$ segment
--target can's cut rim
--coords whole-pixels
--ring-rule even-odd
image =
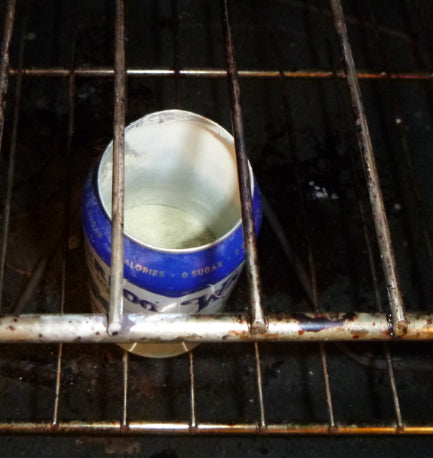
[[[125,138],[127,132],[144,124],[165,121],[181,120],[184,121],[199,121],[212,129],[214,133],[228,141],[234,145],[234,138],[228,131],[216,122],[198,114],[189,111],[174,109],[169,109],[150,113],[129,124],[125,129]],[[232,227],[232,228],[219,238],[207,244],[189,248],[166,248],[152,245],[138,239],[131,235],[125,230],[122,235],[140,246],[163,253],[177,254],[183,254],[194,253],[207,250],[221,243],[235,233],[242,224],[242,216],[240,216],[236,223]],[[99,181],[101,170],[102,159],[114,145],[112,139],[105,149],[98,166],[96,177],[96,182],[97,194],[103,210],[110,222],[112,222],[111,213],[111,209],[108,209],[101,195],[99,185]],[[248,161],[251,194],[253,198],[256,191],[255,180],[250,162]]]

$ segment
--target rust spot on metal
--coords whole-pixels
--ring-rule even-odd
[[[369,333],[367,330],[359,330],[352,333],[352,338],[355,339],[359,339],[363,338],[368,337]]]
[[[301,329],[299,330],[298,331],[298,335],[301,335],[305,333],[305,331]]]
[[[15,328],[16,327],[12,326],[7,327],[12,331],[16,330],[15,329]]]
[[[344,315],[344,320],[347,321],[354,321],[358,318],[357,314],[353,312],[349,312]]]
[[[38,335],[39,338],[42,338],[43,336],[40,332]]]

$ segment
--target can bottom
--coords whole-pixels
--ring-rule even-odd
[[[159,344],[132,342],[134,343],[127,343],[117,344],[122,348],[129,352],[140,356],[152,358],[165,358],[178,356],[191,350],[198,346],[200,344],[182,342],[176,343],[167,343]],[[96,313],[106,313],[106,311],[98,302],[90,290],[91,304],[92,310]]]
[[[184,353],[188,352],[198,346],[200,344],[194,343],[189,343],[182,342],[178,343],[156,344],[129,343],[117,344],[122,348],[131,353],[141,356],[152,358],[164,358],[178,356]]]

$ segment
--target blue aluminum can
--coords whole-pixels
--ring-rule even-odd
[[[129,125],[125,131],[125,225],[124,248],[124,311],[132,313],[213,313],[221,311],[240,275],[245,257],[235,153],[233,137],[219,125],[197,114],[179,110],[168,110],[150,114]],[[112,148],[111,142],[104,153],[97,169],[90,174],[85,185],[83,205],[83,215],[92,307],[101,313],[108,310],[110,276]],[[154,357],[174,356],[190,349],[193,345],[183,344],[132,344],[123,346],[134,353]],[[257,233],[261,225],[262,211],[259,189],[250,168],[255,226]]]

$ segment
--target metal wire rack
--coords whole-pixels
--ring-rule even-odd
[[[272,66],[262,60],[251,66],[248,62],[248,52],[238,48],[239,61],[235,56],[237,25],[242,49],[248,45],[238,5],[222,1],[219,12],[215,5],[204,7],[204,16],[216,14],[222,18],[210,21],[213,30],[212,43],[204,54],[210,56],[218,50],[219,42],[223,40],[225,44],[225,66],[211,65],[190,66],[181,60],[182,32],[181,23],[194,7],[172,1],[166,5],[170,13],[170,38],[165,37],[158,45],[162,48],[170,42],[172,61],[153,66],[151,57],[131,54],[130,60],[139,62],[138,66],[126,66],[127,49],[140,29],[140,23],[133,15],[138,6],[134,1],[116,0],[103,7],[109,12],[103,17],[104,23],[113,20],[114,28],[107,26],[108,40],[114,42],[114,62],[110,65],[101,64],[97,54],[89,54],[92,60],[89,64],[86,53],[80,54],[85,38],[80,37],[81,29],[77,25],[77,17],[86,14],[86,4],[73,5],[74,2],[64,2],[59,10],[51,8],[62,18],[68,20],[57,37],[61,47],[69,52],[56,58],[59,65],[39,65],[36,51],[35,64],[26,64],[34,58],[25,50],[37,40],[31,30],[32,22],[38,2],[18,2],[9,0],[3,8],[4,21],[0,75],[0,97],[2,101],[0,113],[0,139],[4,166],[2,190],[4,199],[2,218],[2,234],[0,268],[0,302],[3,312],[0,322],[0,340],[8,350],[11,344],[46,344],[30,347],[35,361],[40,348],[48,348],[49,362],[27,363],[30,368],[24,372],[26,379],[43,369],[51,375],[44,381],[41,396],[45,399],[39,409],[34,407],[35,414],[24,418],[9,412],[0,423],[0,432],[62,432],[171,433],[196,434],[200,433],[333,434],[428,434],[433,432],[431,418],[417,422],[411,415],[405,417],[395,370],[399,363],[393,356],[394,346],[406,341],[427,341],[433,338],[433,312],[425,306],[421,296],[429,289],[433,263],[431,243],[431,224],[426,178],[418,175],[423,162],[416,157],[416,143],[412,140],[404,113],[406,106],[401,100],[407,85],[410,91],[430,91],[432,75],[429,71],[430,60],[424,50],[430,51],[428,31],[423,29],[427,37],[425,42],[390,26],[381,25],[376,17],[381,10],[370,5],[362,19],[351,13],[345,16],[340,0],[330,0],[329,4],[320,1],[304,4],[296,1],[273,2],[274,18],[279,18],[277,23],[270,27],[266,13],[262,24],[255,24],[255,33],[269,32],[269,43],[264,41],[263,48],[271,44],[276,55]],[[182,106],[187,98],[182,91],[184,81],[191,81],[198,86],[214,85],[212,91],[221,92],[220,83],[228,84],[225,97],[229,104],[238,160],[246,252],[246,280],[237,295],[239,304],[237,311],[210,316],[200,315],[174,315],[136,316],[122,315],[122,302],[123,254],[122,247],[123,203],[121,199],[113,199],[113,236],[110,316],[87,313],[87,304],[79,304],[76,308],[69,306],[75,297],[70,288],[84,290],[85,273],[80,268],[79,254],[71,254],[75,239],[74,233],[77,217],[75,189],[81,181],[74,176],[80,176],[93,165],[91,156],[78,167],[76,157],[82,158],[84,146],[79,145],[78,138],[97,137],[99,133],[86,132],[86,121],[83,117],[82,105],[89,104],[97,91],[88,81],[97,81],[100,85],[114,84],[112,109],[102,106],[98,108],[99,118],[105,110],[112,112],[113,126],[115,169],[123,168],[123,134],[126,116],[132,117],[135,111],[148,107],[145,103],[135,105],[129,92],[142,97],[132,86],[150,79],[161,93],[170,92],[175,106]],[[264,114],[272,117],[275,124],[280,125],[287,140],[285,147],[287,158],[282,162],[288,169],[287,174],[293,184],[291,195],[297,201],[295,222],[300,228],[300,250],[309,274],[304,275],[302,264],[288,244],[272,209],[266,204],[265,215],[291,265],[293,282],[302,284],[306,293],[295,305],[285,298],[269,300],[266,283],[259,271],[272,271],[266,263],[266,250],[259,264],[251,210],[251,198],[248,192],[247,141],[251,132],[248,127],[252,115],[245,108],[255,96],[246,83],[260,84],[266,92],[271,86],[280,104],[279,112]],[[80,348],[85,344],[127,342],[151,342],[162,341],[215,342],[217,348],[234,346],[233,358],[241,356],[247,364],[246,405],[240,408],[242,415],[234,421],[225,409],[221,417],[229,420],[218,421],[218,408],[209,419],[207,412],[198,406],[206,399],[208,387],[196,381],[201,377],[200,364],[220,365],[218,358],[223,356],[215,351],[203,351],[197,355],[193,352],[175,362],[151,362],[132,357],[126,352],[114,351],[115,356],[101,356],[113,373],[107,376],[108,384],[112,382],[118,396],[113,405],[114,414],[94,419],[90,413],[79,414],[76,419],[72,408],[68,412],[69,394],[63,394],[71,389],[70,385],[78,384],[78,369],[73,369],[64,354],[71,347]],[[61,107],[57,106],[58,125],[50,119],[50,124],[63,129],[60,135],[62,158],[56,157],[51,160],[59,162],[63,175],[57,184],[63,197],[59,205],[62,217],[54,222],[50,220],[53,235],[50,243],[41,242],[45,250],[35,265],[28,267],[28,272],[20,272],[28,279],[24,286],[16,278],[19,270],[10,259],[11,250],[21,245],[28,249],[23,238],[16,242],[16,234],[26,237],[15,227],[29,224],[28,219],[19,225],[20,216],[28,204],[16,197],[16,209],[14,214],[14,197],[20,194],[21,181],[16,182],[17,166],[21,175],[26,175],[25,161],[31,169],[37,160],[20,157],[24,138],[30,132],[22,118],[23,114],[45,103],[35,97],[32,104],[26,100],[31,92],[36,90],[40,80],[46,84],[47,80],[53,81],[63,91]],[[342,143],[348,145],[347,150],[357,141],[358,149],[357,156],[351,153],[344,156],[348,168],[350,188],[346,200],[336,194],[329,195],[327,190],[314,180],[307,178],[302,167],[309,161],[299,157],[303,150],[299,143],[292,103],[294,91],[304,92],[318,84],[335,97],[334,104],[346,123],[345,131],[339,133]],[[320,199],[330,202],[336,201],[349,212],[356,213],[356,219],[351,224],[357,232],[355,239],[363,248],[349,247],[348,251],[360,256],[368,269],[362,272],[360,281],[366,288],[367,304],[358,309],[359,300],[346,306],[341,293],[336,304],[330,305],[324,296],[319,263],[324,265],[317,253],[311,211]],[[402,189],[410,188],[412,194],[404,201],[411,200],[414,205],[403,216],[412,221],[410,231],[418,234],[414,243],[425,259],[425,266],[416,271],[412,270],[412,280],[404,281],[405,288],[400,287],[398,272],[407,270],[407,250],[399,248],[397,258],[394,254],[392,234],[398,238],[401,230],[392,214],[391,231],[384,198],[389,184],[385,175],[385,191],[379,181],[380,171],[388,167],[377,163],[377,153],[373,150],[375,136],[381,150],[381,140],[373,126],[373,142],[369,126],[381,122],[374,111],[369,124],[366,113],[371,112],[371,95],[380,85],[388,91],[394,91],[400,95],[386,99],[392,106],[390,114],[394,122],[392,128],[386,127],[398,139],[390,141],[402,158],[397,161],[404,164],[405,172]],[[355,420],[338,414],[346,396],[339,397],[339,390],[333,382],[334,354],[326,342],[383,341],[374,346],[375,351],[380,348],[381,360],[369,353],[368,370],[376,370],[381,363],[386,374],[387,406],[376,418]],[[321,393],[320,412],[313,420],[303,414],[290,414],[290,399],[286,413],[274,413],[276,402],[269,386],[269,373],[278,374],[280,361],[273,359],[281,347],[272,347],[271,342],[276,346],[289,341],[299,349],[298,341],[310,349],[306,342],[315,342],[313,369],[299,369],[300,379],[316,374],[313,390]],[[158,380],[149,381],[148,392],[141,394],[142,410],[137,409],[136,393],[141,367],[148,375],[149,368],[161,367],[171,363],[176,369],[176,377],[182,377],[187,381],[177,402],[181,405],[170,408],[174,414],[162,420],[147,417],[146,410],[153,411],[144,401],[152,402],[168,390],[157,392]],[[293,27],[293,37],[298,32],[295,20],[297,14],[314,20],[317,36],[327,37],[323,43],[317,44],[317,68],[298,65],[304,61],[302,53],[290,64],[290,53],[284,53],[291,44],[282,42],[278,35],[286,33]],[[352,46],[362,49],[365,42],[380,49],[379,65],[373,64],[373,70],[357,71]],[[41,295],[39,287],[52,265],[56,265],[58,277],[54,296]],[[395,65],[395,57],[401,50],[389,51],[390,47],[380,42],[390,37],[395,39],[409,56],[409,64]],[[408,20],[414,17],[419,19],[416,30],[422,27],[423,7],[419,1],[410,12],[406,11]],[[122,173],[113,176],[113,187],[118,196],[122,195]],[[80,272],[78,285],[69,285],[76,280],[71,273],[71,260],[76,255],[75,270]],[[272,189],[280,190],[276,179],[272,186],[265,184],[265,193],[269,198]],[[272,207],[282,207],[277,194],[270,198]],[[280,388],[288,393],[297,393],[280,380]],[[410,297],[411,310],[405,311],[403,297]],[[364,105],[361,88],[366,83],[365,89],[369,106]],[[392,209],[396,214],[401,212],[403,204],[395,203]],[[343,342],[339,348],[346,354],[353,355]],[[12,359],[21,357],[15,350],[10,350]],[[9,376],[13,371],[9,360],[9,369],[1,369]],[[279,9],[294,16],[279,16]],[[418,288],[411,285],[419,280],[423,285]],[[125,20],[125,9],[129,9],[129,21]],[[103,50],[101,62],[106,54],[110,56],[110,51]],[[305,361],[309,361],[311,356],[306,349]],[[262,11],[263,5],[254,5],[257,11]],[[282,217],[291,210],[287,208],[278,217]],[[341,281],[341,274],[336,274],[335,282]],[[331,171],[338,175],[338,164]],[[329,57],[325,65],[321,54]],[[350,42],[347,27],[354,38]],[[230,13],[232,7],[235,11],[235,20]],[[153,13],[157,15],[158,8],[153,5]],[[55,192],[47,185],[47,193]],[[348,9],[357,8],[348,2]],[[431,5],[425,10],[431,15]],[[131,107],[127,116],[127,101]],[[219,370],[208,367],[210,373]],[[255,112],[254,118],[264,116]],[[52,412],[49,419],[46,414],[47,410]],[[379,159],[383,162],[383,154],[379,153]],[[385,290],[389,301],[384,301]],[[289,350],[288,362],[293,357]],[[238,359],[236,368],[242,364]],[[95,388],[94,397],[99,398]],[[164,88],[171,84],[170,91]],[[353,205],[347,208],[350,199]],[[383,273],[378,268],[381,262]],[[334,299],[329,292],[329,301]],[[14,366],[18,374],[22,372]],[[183,32],[187,37],[189,30]],[[419,291],[411,294],[412,289]],[[281,183],[283,189],[287,183]],[[222,117],[229,117],[227,112]],[[276,268],[273,275],[278,275]]]

